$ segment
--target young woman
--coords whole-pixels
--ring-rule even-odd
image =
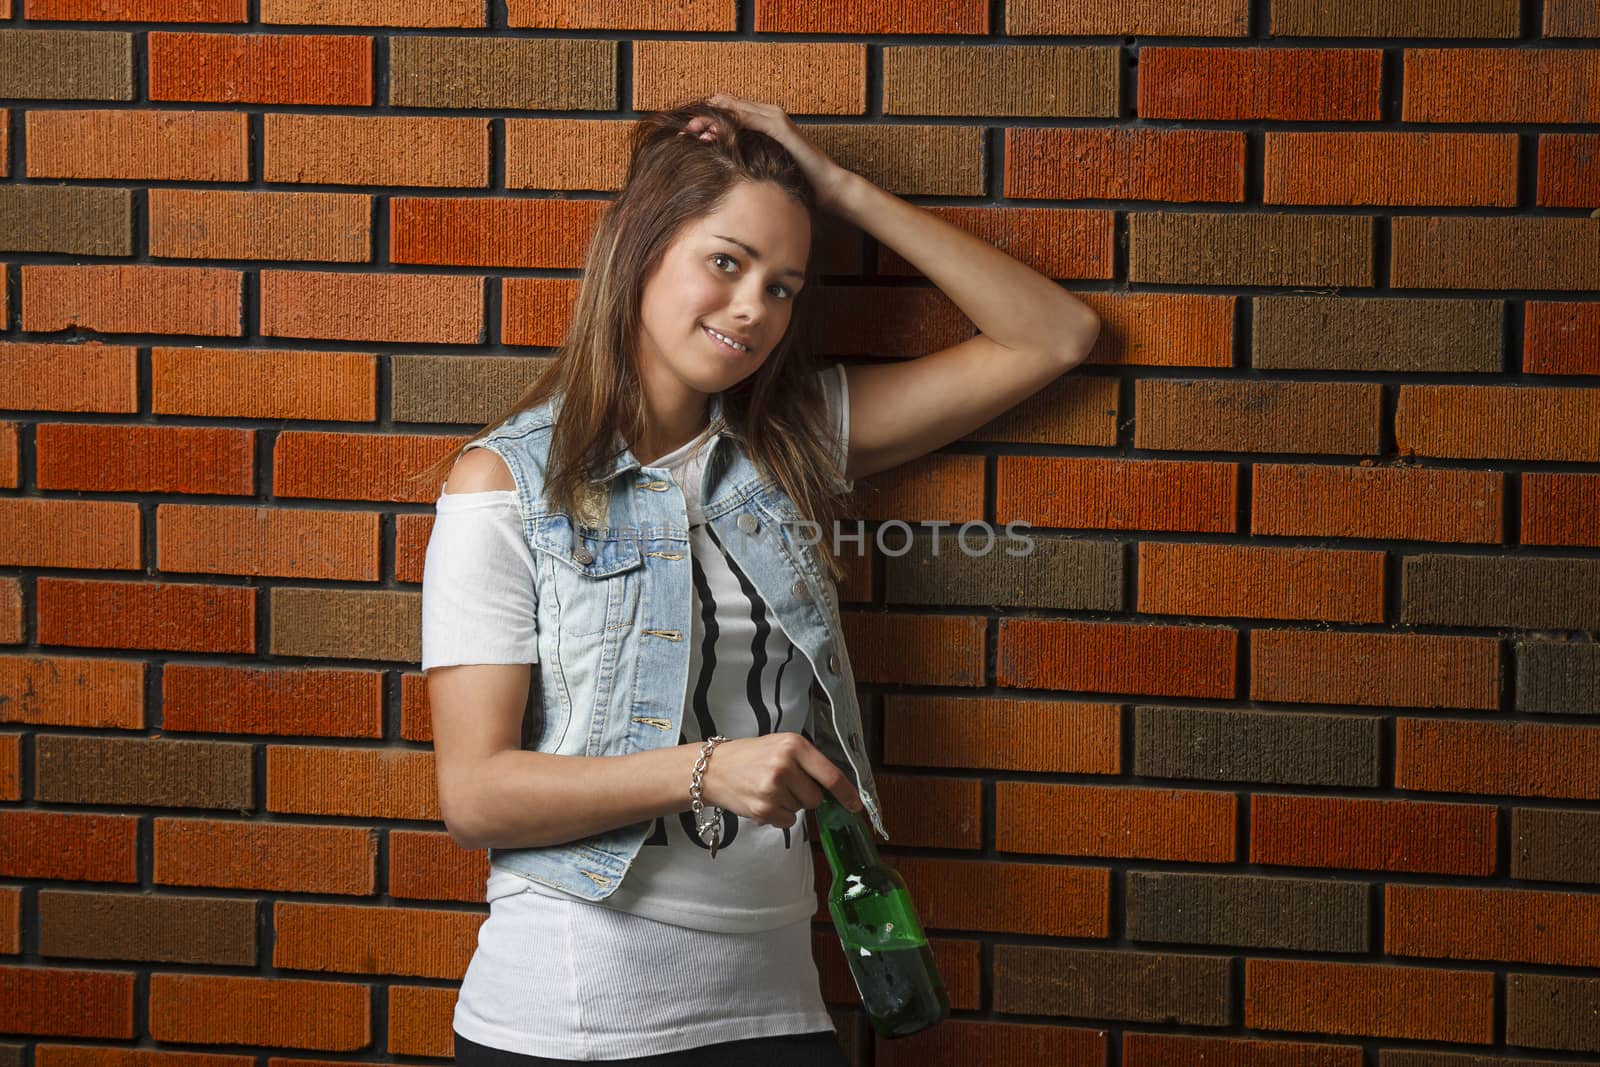
[[[1047,278],[827,159],[778,107],[722,96],[643,118],[633,131],[631,173],[593,235],[567,341],[514,410],[439,463],[432,484],[448,470],[425,558],[423,639],[442,818],[459,845],[490,849],[489,912],[453,1014],[457,1063],[518,1065],[582,1062],[813,1065],[846,1063],[821,997],[811,951],[816,895],[804,814],[830,793],[885,833],[839,618],[831,522],[853,481],[921,456],[983,425],[1083,360],[1099,329],[1094,314]],[[805,345],[806,310],[816,298],[815,228],[820,209],[864,228],[939,286],[982,330],[972,339],[913,361],[819,368]]]

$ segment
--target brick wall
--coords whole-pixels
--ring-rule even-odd
[[[715,90],[778,101],[843,164],[997,244],[1084,296],[1106,323],[1091,362],[960,443],[863,484],[854,509],[866,521],[1032,523],[1034,555],[971,557],[925,538],[856,560],[843,593],[898,865],[912,886],[951,991],[956,1017],[930,1036],[873,1044],[829,925],[814,928],[825,991],[858,1063],[1469,1067],[1594,1062],[1600,1047],[1600,217],[1600,16],[1591,0],[1329,3],[1318,0],[623,3],[610,0],[0,0],[0,461],[0,1067],[272,1066],[448,1058],[454,992],[475,944],[486,855],[458,850],[439,824],[418,635],[419,583],[432,497],[402,479],[482,424],[562,337],[585,239],[621,178],[630,116]],[[965,318],[890,250],[836,223],[825,233],[826,354],[850,362],[920,355],[971,333]]]

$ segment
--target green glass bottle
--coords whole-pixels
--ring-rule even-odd
[[[869,830],[860,818],[826,795],[816,814],[823,847],[834,876],[827,902],[864,1007],[875,1033],[885,1038],[903,1037],[926,1029],[946,1018],[949,1012],[948,996],[902,876],[881,861]]]

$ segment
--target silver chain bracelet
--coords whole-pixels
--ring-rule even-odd
[[[709,806],[709,815],[702,814],[708,806],[702,803],[702,776],[707,768],[709,757],[716,746],[730,739],[719,735],[705,740],[693,769],[690,791],[692,811],[694,815],[698,838],[710,848],[710,857],[714,859],[721,840],[723,810],[713,805]],[[708,840],[706,836],[709,830],[713,836]]]

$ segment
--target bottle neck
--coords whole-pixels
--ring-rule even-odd
[[[877,849],[866,826],[860,818],[829,797],[825,797],[817,812],[823,847],[835,878],[849,872],[871,868],[880,865]]]

